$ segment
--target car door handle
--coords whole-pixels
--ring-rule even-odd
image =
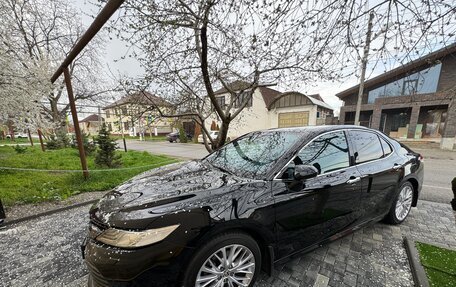
[[[394,170],[398,170],[403,167],[401,166],[403,165],[396,164],[392,167]]]
[[[345,183],[349,184],[353,184],[357,182],[361,181],[361,177],[355,177],[355,178],[347,180],[347,182]]]

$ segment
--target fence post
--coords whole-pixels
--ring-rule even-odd
[[[76,136],[79,152],[80,159],[84,178],[88,178],[89,175],[85,153],[80,129],[78,119],[75,103],[72,86],[71,81],[71,77],[67,66],[63,68],[64,75],[70,106]]]
[[[38,131],[39,140],[40,142],[41,148],[43,152],[45,151],[45,147],[43,141],[41,129],[36,130]]]

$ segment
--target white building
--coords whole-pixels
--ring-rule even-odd
[[[257,87],[254,92],[251,100],[246,107],[233,121],[228,132],[228,137],[233,139],[251,131],[273,128],[321,125],[325,123],[326,115],[333,115],[333,110],[318,94],[312,95],[305,95],[301,93],[293,91],[287,92],[282,92],[266,87]],[[215,91],[218,102],[224,107],[229,101],[230,94],[225,88]],[[235,82],[231,84],[233,90],[242,91],[242,82]],[[207,121],[205,121],[209,130],[213,121],[220,126],[220,122],[216,120],[215,116]]]
[[[105,115],[105,122],[112,134],[119,134],[123,133],[132,136],[136,136],[141,133],[145,135],[158,134],[162,135],[171,132],[174,119],[170,118],[162,118],[156,107],[157,106],[166,114],[171,114],[174,109],[173,105],[162,98],[147,92],[137,92],[123,97],[119,100],[103,108]]]

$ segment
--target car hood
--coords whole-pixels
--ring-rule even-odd
[[[184,208],[197,205],[202,202],[205,198],[227,192],[229,188],[224,189],[220,187],[226,186],[229,187],[240,183],[252,181],[248,179],[242,178],[223,172],[218,169],[200,161],[189,161],[191,162],[173,164],[160,168],[148,171],[133,178],[116,188],[107,194],[97,203],[92,208],[90,213],[92,220],[102,221],[99,223],[115,226],[122,224],[126,226],[130,224],[126,221],[137,219],[146,220],[157,215]]]

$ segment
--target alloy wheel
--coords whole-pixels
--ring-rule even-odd
[[[255,257],[251,250],[245,246],[236,244],[232,244],[221,248],[208,257],[200,269],[197,274],[195,285],[197,287],[240,287],[238,286],[248,287],[253,278],[255,273]]]
[[[403,221],[407,216],[411,208],[413,196],[413,191],[411,187],[407,185],[401,189],[401,190],[396,203],[395,212],[396,217],[399,221]]]

